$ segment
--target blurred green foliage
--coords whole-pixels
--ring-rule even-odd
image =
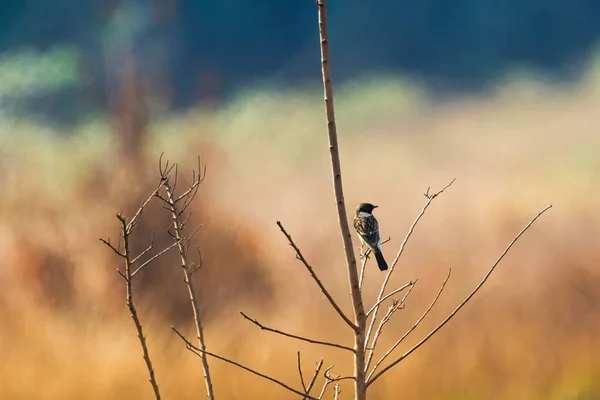
[[[62,89],[66,87],[75,85],[79,80],[79,62],[77,49],[62,46],[50,49],[46,52],[40,53],[30,49],[19,50],[4,54],[0,59],[0,97],[7,96],[13,96],[17,97],[24,96],[38,95]]]
[[[0,32],[0,52],[12,51],[16,48],[29,47],[42,50],[61,43],[75,46],[85,53],[85,65],[101,98],[111,89],[105,78],[111,75],[123,60],[118,50],[126,43],[146,75],[158,80],[169,80],[174,88],[173,105],[188,106],[195,103],[203,94],[199,81],[208,80],[220,92],[231,93],[246,85],[266,80],[280,84],[314,81],[319,74],[316,8],[314,1],[226,0],[117,0],[111,1],[73,0],[5,0],[2,5]],[[483,87],[503,77],[514,68],[532,68],[560,79],[572,79],[585,69],[600,35],[600,3],[596,0],[421,0],[383,0],[373,4],[358,0],[329,0],[330,31],[333,55],[334,80],[342,81],[373,73],[404,74],[439,92]]]

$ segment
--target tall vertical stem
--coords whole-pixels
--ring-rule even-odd
[[[205,384],[207,392],[207,399],[214,400],[214,393],[207,356],[202,323],[197,299],[189,268],[191,267],[188,262],[186,246],[183,242],[182,226],[180,219],[182,212],[177,206],[172,187],[166,179],[164,185],[167,196],[167,201],[172,217],[172,222],[174,233],[174,239],[177,241],[181,264],[184,274],[184,281],[188,289],[191,304],[196,328],[196,333],[198,341],[198,346],[201,351],[200,356],[203,367]]]
[[[123,228],[124,248],[123,256],[125,260],[125,272],[124,276],[126,284],[126,299],[127,305],[136,328],[138,338],[142,348],[143,356],[149,375],[149,381],[152,387],[154,394],[156,400],[161,400],[159,389],[150,357],[146,341],[146,336],[144,335],[142,326],[135,307],[133,299],[132,282],[131,259],[129,245],[129,231],[124,218],[120,216]]]
[[[322,74],[324,93],[324,99],[332,169],[335,198],[338,212],[338,217],[347,263],[349,282],[352,297],[355,320],[354,362],[355,390],[355,400],[366,400],[365,365],[365,334],[366,318],[360,288],[356,260],[353,247],[351,234],[344,201],[342,179],[333,101],[333,90],[331,77],[330,58],[327,27],[326,0],[317,0],[320,42]]]

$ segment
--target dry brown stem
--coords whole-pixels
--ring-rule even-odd
[[[414,285],[413,281],[410,282],[396,289],[385,296],[380,300],[366,313],[367,317],[374,311],[376,307],[379,307],[379,305],[390,297],[396,294],[405,289]]]
[[[142,204],[137,210],[132,218],[127,222],[126,218],[120,213],[116,214],[121,226],[121,231],[119,236],[119,240],[116,246],[111,243],[109,239],[100,239],[103,243],[124,260],[125,267],[124,272],[119,269],[116,270],[124,280],[126,287],[126,303],[135,326],[140,344],[142,348],[143,356],[149,375],[149,381],[152,387],[156,400],[160,400],[160,393],[154,370],[149,353],[146,338],[135,305],[132,285],[132,281],[135,275],[148,265],[174,247],[174,244],[157,253],[146,261],[133,270],[134,266],[138,262],[154,248],[153,235],[150,245],[145,247],[137,256],[133,256],[130,247],[130,238],[141,218],[143,211],[148,205],[163,184],[162,179],[160,184]]]
[[[332,370],[334,366],[332,365],[326,369],[324,373],[325,380],[322,387],[321,391],[318,397],[318,399],[322,399],[326,391],[330,384],[345,380],[355,380],[357,379],[353,376],[332,376],[331,374],[331,370]]]
[[[326,0],[317,0],[323,89],[324,93],[324,101],[330,153],[334,191],[341,236],[345,253],[354,314],[354,366],[355,388],[355,400],[366,400],[365,361],[365,333],[366,317],[363,304],[356,261],[344,198],[336,124],[334,110],[334,99],[331,72],[329,42],[327,26],[327,15]]]
[[[359,276],[359,286],[362,291],[362,288],[364,277],[367,262],[371,253],[371,250],[367,248],[363,254],[363,249],[361,244],[360,250],[361,264],[361,268]],[[390,241],[392,237],[388,237],[388,238],[382,241],[382,245]]]
[[[340,316],[353,330],[357,329],[356,325],[348,318],[337,304],[333,298],[329,293],[316,274],[314,270],[311,265],[307,262],[298,246],[296,245],[291,236],[284,228],[280,221],[277,221],[277,224],[282,232],[286,237],[291,247],[295,250],[296,254],[296,258],[301,261],[317,284],[332,306]]]
[[[170,226],[174,229],[168,231],[174,240],[174,244],[177,245],[180,258],[180,265],[182,269],[185,283],[187,287],[191,305],[196,329],[196,333],[203,369],[203,373],[208,399],[214,400],[214,391],[208,362],[202,322],[196,292],[191,275],[197,270],[189,261],[188,252],[190,241],[200,227],[193,231],[189,237],[185,237],[184,230],[189,217],[185,218],[185,212],[197,194],[206,173],[206,169],[201,167],[200,159],[198,157],[198,172],[192,170],[192,182],[186,191],[179,196],[175,193],[178,177],[178,167],[175,163],[175,176],[172,184],[170,173],[173,167],[169,168],[169,161],[163,167],[161,158],[159,162],[159,169],[162,183],[166,196],[162,196],[158,193],[155,195],[163,201],[163,207],[170,212],[172,219]],[[201,264],[201,258],[198,263]]]
[[[262,330],[263,330],[279,334],[288,337],[314,344],[317,344],[325,346],[333,347],[353,352],[353,348],[335,343],[316,340],[280,331],[280,330],[268,327],[262,324],[256,319],[251,318],[241,311],[240,313],[244,318],[257,326]]]
[[[508,245],[488,271],[480,282],[466,298],[437,326],[415,345],[387,366],[375,374],[368,380],[367,385],[368,386],[375,382],[381,376],[403,360],[425,343],[454,317],[463,306],[477,293],[512,247],[540,216],[552,207],[551,204],[540,211],[515,237]]]
[[[372,337],[373,328],[374,328],[381,302],[384,297],[385,290],[398,262],[404,251],[405,247],[413,233],[416,226],[430,205],[432,201],[445,191],[449,187],[454,183],[455,179],[438,191],[432,194],[429,193],[430,187],[425,194],[427,200],[421,211],[412,224],[399,249],[396,256],[391,265],[384,279],[377,299],[375,308],[372,314],[368,329],[366,335],[365,344],[368,344]],[[372,361],[375,346],[372,340],[367,358],[366,366],[370,365],[371,359]]]
[[[240,363],[213,353],[212,353],[193,345],[187,338],[179,332],[176,328],[172,327],[172,329],[184,342],[188,350],[200,357],[203,355],[207,355],[247,371],[255,375],[272,382],[289,391],[309,400],[319,400],[319,398],[313,397],[299,390],[295,389],[279,380],[250,368]]]
[[[387,312],[381,320],[375,333],[372,344],[373,347],[371,349],[370,356],[367,360],[365,367],[365,371],[368,372],[368,371],[372,357],[371,354],[374,354],[374,350],[383,331],[384,326],[388,323],[392,316],[396,311],[405,307],[406,300],[411,293],[417,281],[417,279],[409,288],[408,290],[401,300],[394,299],[392,303],[388,308]]]
[[[315,384],[319,373],[323,365],[324,361],[321,357],[320,361],[317,364],[316,368],[310,381],[308,385],[306,385],[304,379],[302,371],[300,350],[297,353],[297,366],[302,386],[306,395],[309,395]],[[305,400],[308,398],[304,395],[303,400]]]
[[[333,399],[336,400],[338,400],[341,392],[339,388],[339,384],[335,384],[334,387],[334,395]]]
[[[372,370],[367,377],[367,382],[375,372],[380,365],[401,343],[411,332],[413,332],[429,313],[433,308],[437,302],[447,283],[451,275],[451,269],[449,269],[448,274],[430,305],[422,315],[413,325],[399,340],[395,342],[393,346],[376,362]],[[382,321],[381,328],[387,322],[385,316]],[[366,367],[369,368],[369,362]]]

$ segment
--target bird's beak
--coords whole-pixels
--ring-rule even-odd
[[[377,208],[378,206],[377,205],[373,205],[373,208]]]

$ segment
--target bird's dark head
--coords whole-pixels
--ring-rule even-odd
[[[359,204],[356,210],[356,213],[362,212],[371,214],[373,210],[374,209],[378,207],[377,205],[374,205],[370,203],[363,203]]]

